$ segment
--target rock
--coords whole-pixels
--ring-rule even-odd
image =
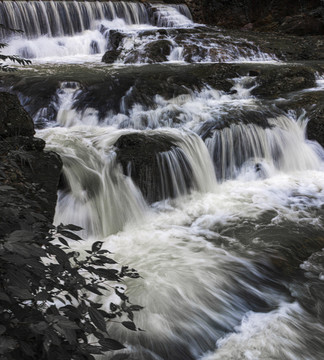
[[[109,33],[109,49],[112,50],[117,50],[122,40],[125,36],[125,34],[123,34],[120,32],[116,30],[110,30]]]
[[[167,61],[167,56],[169,56],[171,52],[172,47],[172,43],[168,40],[158,40],[150,42],[145,46],[144,54],[145,52],[145,57],[147,58],[149,63],[154,63]]]
[[[4,236],[16,230],[24,230],[33,231],[37,234],[41,231],[46,233],[53,220],[56,205],[57,191],[62,165],[60,157],[56,153],[43,151],[45,143],[42,139],[34,138],[34,129],[32,121],[15,96],[11,94],[0,93],[0,101],[9,100],[4,104],[9,106],[1,106],[1,130],[8,129],[0,141],[0,201],[2,205],[0,209],[0,236]],[[14,103],[15,109],[11,108]]]
[[[29,115],[20,104],[16,96],[5,92],[0,92],[0,137],[4,138],[18,135],[25,136],[33,136],[35,132],[34,129],[34,125],[32,119]]]
[[[178,148],[174,140],[169,136],[160,133],[156,134],[132,133],[133,134],[122,135],[115,144],[117,153],[117,161],[121,164],[124,174],[130,176],[141,191],[145,199],[150,203],[178,195],[179,187],[182,194],[188,192],[192,186],[192,180],[193,176],[190,164],[182,150]],[[175,187],[172,170],[168,166],[164,166],[162,158],[166,153],[176,150],[174,154],[177,158],[177,168],[179,172],[176,176],[179,182]]]
[[[117,59],[121,51],[119,50],[110,50],[106,51],[102,58],[102,62],[109,64],[110,64],[114,63]]]
[[[184,45],[183,56],[184,61],[191,63],[192,63],[203,60],[207,54],[207,53],[206,49],[198,46],[194,44]],[[217,50],[217,54],[218,56],[218,52]]]
[[[302,15],[298,15],[293,17],[286,17],[283,23],[279,26],[279,30],[288,34],[301,35],[299,36],[312,35],[324,35],[324,24],[323,19],[312,16],[306,15]]]
[[[269,67],[262,69],[261,73],[257,78],[257,82],[258,86],[254,89],[250,92],[255,95],[267,98],[276,98],[280,95],[290,92],[296,91],[301,89],[313,87],[315,84],[315,70],[310,67],[294,65],[289,66],[278,66],[277,68]]]
[[[211,25],[221,26],[227,28],[236,29],[243,28],[244,30],[263,31],[282,31],[290,34],[299,35],[321,35],[324,33],[323,22],[324,17],[323,12],[323,5],[321,0],[311,0],[303,1],[287,0],[283,2],[282,0],[274,0],[270,2],[266,0],[207,0],[203,1],[185,0],[193,16],[194,21]]]

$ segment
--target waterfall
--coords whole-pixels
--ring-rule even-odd
[[[267,129],[254,124],[242,125],[244,124],[233,124],[228,127],[221,130],[215,130],[212,136],[206,139],[206,144],[214,161],[217,178],[220,180],[232,179],[238,176],[242,171],[252,171],[257,176],[266,177],[271,175],[277,170],[285,172],[312,169],[318,169],[322,167],[323,152],[319,146],[319,151],[311,145],[305,142],[305,128],[307,121],[302,117],[297,121],[286,116],[281,116],[268,120],[270,125]]]
[[[55,37],[67,35],[71,36],[89,29],[94,29],[98,21],[107,20],[111,21],[117,18],[123,19],[126,24],[149,24],[148,14],[145,7],[142,3],[119,1],[114,2],[110,1],[106,2],[70,1],[5,1],[0,3],[0,23],[9,28],[22,30],[25,36],[29,38],[36,38],[45,35],[49,37]]]
[[[117,152],[127,152],[129,147],[128,143],[129,135],[136,139],[144,134],[109,128],[104,130],[97,127],[85,127],[80,126],[70,129],[62,128],[58,133],[56,129],[45,130],[39,133],[44,139],[52,144],[50,148],[61,155],[64,164],[55,223],[68,222],[77,224],[87,230],[88,233],[98,236],[106,236],[122,229],[128,223],[135,223],[141,219],[147,206],[143,196],[151,202],[180,196],[189,193],[191,189],[203,192],[211,191],[215,185],[215,177],[209,154],[202,141],[197,135],[162,130],[157,133],[148,132],[143,135],[148,139],[153,136],[153,146],[164,139],[171,139],[175,145],[168,151],[157,152],[153,157],[146,153],[147,149],[139,147],[135,148],[141,161],[141,169],[136,168],[136,163],[132,164],[126,156],[126,178],[118,162],[122,164],[125,157]],[[124,136],[128,136],[124,143],[120,141]],[[141,171],[138,176],[134,173]]]
[[[187,6],[183,5],[175,5],[157,4],[153,4],[151,10],[153,14],[152,16],[155,24],[160,27],[192,26],[192,19],[191,14]]]
[[[105,51],[114,50],[114,58],[112,62],[123,63],[189,62],[277,61],[274,55],[262,52],[252,41],[246,41],[246,46],[240,48],[236,40],[222,34],[217,28],[209,29],[209,38],[203,36],[198,24],[193,23],[191,14],[186,4],[167,4],[118,1],[13,1],[7,0],[0,3],[0,23],[7,28],[21,30],[20,33],[0,29],[0,37],[6,39],[8,46],[5,53],[31,59],[37,63],[50,62],[67,63],[80,62],[100,62]]]
[[[126,279],[121,284],[132,304],[139,304],[144,308],[134,314],[134,322],[142,331],[131,331],[122,325],[124,318],[107,323],[109,333],[126,346],[123,350],[96,355],[97,360],[118,359],[164,360],[284,360],[318,360],[323,358],[324,319],[323,313],[324,150],[318,142],[307,139],[307,124],[321,132],[320,121],[323,112],[323,68],[321,64],[268,64],[278,59],[269,53],[272,43],[264,45],[270,37],[258,39],[265,52],[241,33],[195,24],[186,5],[153,2],[27,1],[5,1],[0,3],[0,24],[23,30],[23,34],[2,33],[8,43],[4,52],[32,58],[32,64],[14,73],[1,76],[1,90],[15,93],[34,120],[38,137],[46,141],[45,151],[55,151],[61,156],[63,163],[54,222],[82,226],[83,242],[71,241],[71,249],[83,254],[97,240],[117,263],[138,270],[139,279]],[[90,299],[103,305],[102,310],[111,312],[111,298],[99,295]],[[5,163],[1,177],[8,173]],[[249,39],[261,36],[254,32]],[[108,54],[106,64],[100,60]]]

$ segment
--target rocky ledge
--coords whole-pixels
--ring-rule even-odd
[[[0,204],[0,238],[16,230],[23,230],[37,232],[47,230],[53,219],[57,196],[57,188],[60,176],[62,165],[61,159],[56,153],[44,151],[45,143],[42,139],[36,138],[32,119],[20,104],[16,96],[5,92],[0,92]]]

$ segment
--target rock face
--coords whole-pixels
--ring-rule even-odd
[[[62,166],[61,158],[56,153],[43,151],[45,144],[43,140],[33,137],[34,129],[32,120],[20,104],[16,96],[6,93],[0,93],[0,201],[2,205],[0,209],[0,236],[4,236],[16,230],[23,230],[34,231],[46,229],[52,222],[56,204],[56,194]]]
[[[319,0],[302,0],[298,1],[292,0],[275,0],[271,1],[265,0],[207,0],[203,1],[185,0],[190,9],[195,21],[229,28],[243,28],[247,30],[272,31],[278,31],[290,34],[301,35],[320,35],[324,34],[324,11],[322,2]]]

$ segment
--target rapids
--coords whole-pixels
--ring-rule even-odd
[[[111,325],[111,333],[126,346],[125,350],[97,357],[101,360],[321,360],[324,356],[324,150],[319,143],[307,139],[308,112],[289,108],[289,101],[303,94],[323,92],[323,74],[314,70],[314,86],[278,98],[266,99],[253,93],[259,85],[257,75],[269,66],[283,66],[272,54],[263,52],[249,40],[226,36],[221,29],[194,24],[186,5],[146,4],[134,2],[6,1],[0,3],[0,24],[24,30],[23,34],[2,33],[7,39],[6,53],[16,54],[33,59],[33,65],[3,79],[0,89],[15,92],[34,119],[38,136],[46,141],[46,149],[58,152],[64,163],[54,223],[72,223],[83,227],[84,242],[71,244],[79,253],[100,239],[118,262],[135,268],[142,278],[127,280],[124,285],[131,301],[144,307],[133,319],[144,332],[132,332],[115,324]],[[104,65],[99,61],[106,50],[119,51],[113,65]],[[238,63],[259,61],[256,72],[218,63]],[[156,44],[166,44],[167,51],[158,58],[149,53]],[[110,296],[99,299],[109,312]],[[288,103],[285,110],[279,104]]]

